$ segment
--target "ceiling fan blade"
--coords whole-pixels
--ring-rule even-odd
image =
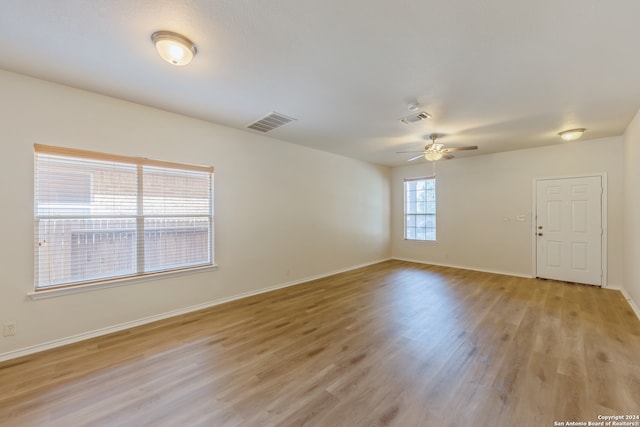
[[[467,146],[463,147],[456,147],[446,148],[442,151],[449,152],[457,151],[470,150],[476,150],[479,148],[476,146]]]
[[[402,151],[396,152],[396,154],[400,154],[413,153],[424,153],[424,150],[418,150],[414,151]]]
[[[456,156],[454,156],[450,154],[444,154],[443,157],[445,159],[451,159],[455,157]]]
[[[424,155],[425,154],[421,154],[421,155],[413,157],[407,160],[408,161],[412,161],[423,157]]]

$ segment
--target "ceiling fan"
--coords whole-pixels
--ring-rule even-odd
[[[407,160],[412,161],[423,157],[428,160],[434,162],[443,158],[448,159],[455,158],[449,152],[468,150],[475,150],[479,148],[476,146],[471,146],[459,147],[445,148],[443,144],[436,142],[437,138],[442,135],[436,134],[429,135],[431,143],[426,145],[423,151],[402,151],[397,153],[401,154],[406,153],[419,153],[421,154]]]

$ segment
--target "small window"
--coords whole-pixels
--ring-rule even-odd
[[[213,265],[213,168],[54,147],[35,145],[35,213],[34,217],[35,251],[35,290],[99,282]]]
[[[436,183],[435,178],[413,178],[404,180],[405,205],[404,209],[405,215],[405,240],[432,241],[436,241]]]

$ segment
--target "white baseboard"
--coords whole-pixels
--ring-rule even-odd
[[[211,307],[232,301],[308,282],[376,264],[392,259],[386,258],[345,268],[284,283],[256,290],[187,307],[111,326],[36,345],[23,348],[3,353],[0,354],[0,362],[44,351],[85,340],[139,326]]]
[[[635,303],[631,297],[623,287],[615,287],[611,288],[608,289],[610,289],[617,290],[621,292],[640,321],[640,309],[636,303]]]
[[[513,272],[501,271],[500,270],[482,269],[475,267],[464,266],[460,265],[440,263],[414,259],[397,257],[392,257],[392,259],[402,261],[412,262],[422,264],[430,265],[453,268],[467,270],[489,273],[512,276],[527,278],[533,278],[533,276],[531,275]]]

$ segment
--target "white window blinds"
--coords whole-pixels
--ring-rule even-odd
[[[39,145],[35,145],[35,290],[55,287],[89,283],[203,266],[213,265],[213,168]]]

